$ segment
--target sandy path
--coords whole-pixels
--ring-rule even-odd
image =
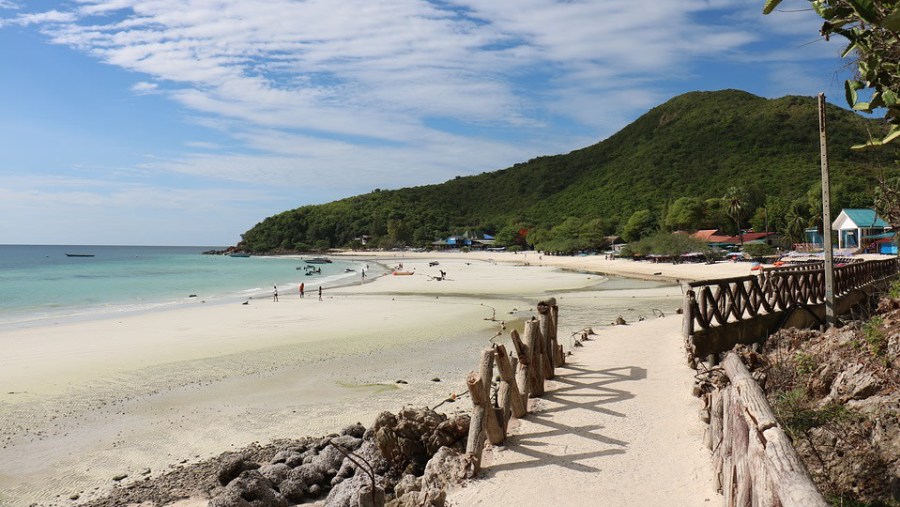
[[[699,401],[690,395],[693,371],[685,365],[679,332],[680,316],[646,321],[633,325],[602,329],[599,335],[574,352],[540,400],[532,400],[536,411],[522,419],[505,446],[491,449],[481,477],[449,495],[454,505],[477,506],[481,505],[656,506],[662,503],[675,506],[722,505],[722,498],[714,491],[709,454],[702,445],[702,424],[698,419]]]

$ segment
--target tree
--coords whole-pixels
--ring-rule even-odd
[[[706,207],[704,201],[697,197],[680,197],[669,208],[665,218],[665,226],[670,230],[694,230],[698,229],[702,222],[704,217]]]
[[[650,210],[639,210],[633,213],[624,226],[622,234],[623,238],[627,241],[635,241],[650,234],[655,231],[656,221]]]
[[[741,247],[743,250],[743,233],[741,227],[741,222],[746,218],[747,212],[746,206],[748,198],[744,189],[740,187],[730,187],[723,199],[728,202],[728,214],[734,221],[737,227]]]
[[[886,109],[885,118],[890,127],[886,136],[879,138],[870,138],[867,143],[853,147],[861,148],[882,146],[900,137],[900,68],[897,64],[900,59],[900,3],[896,0],[808,0],[817,14],[825,21],[819,32],[827,41],[834,33],[850,41],[841,56],[853,55],[857,70],[856,79],[845,81],[845,94],[848,105],[854,110],[870,113],[878,109]],[[766,0],[762,13],[769,14],[778,6],[782,0]],[[864,89],[873,91],[868,99],[860,96],[859,91]]]
[[[806,209],[805,204],[800,201],[796,201],[785,214],[785,223],[782,232],[787,239],[793,244],[806,242],[805,230],[810,221],[809,216],[805,213]]]

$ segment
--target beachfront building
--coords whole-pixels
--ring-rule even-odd
[[[873,209],[843,209],[832,224],[832,230],[837,231],[838,249],[855,249],[866,250],[877,240],[892,237],[893,233],[889,232],[890,227]]]
[[[495,241],[493,237],[484,233],[480,239],[475,233],[467,232],[463,235],[457,235],[436,241],[432,243],[432,247],[441,250],[454,250],[466,248],[472,250],[484,250],[492,247]]]

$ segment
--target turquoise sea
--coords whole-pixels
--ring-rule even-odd
[[[203,251],[221,247],[0,245],[0,329],[68,320],[88,319],[126,312],[135,312],[175,307],[200,300],[211,303],[253,298],[271,297],[273,285],[277,285],[281,294],[295,294],[301,282],[305,283],[307,291],[349,282],[360,277],[359,271],[365,263],[335,260],[332,264],[320,264],[321,274],[308,276],[296,267],[307,265],[299,258],[254,256],[243,258],[216,255],[201,255]],[[66,253],[95,255],[91,257],[67,257]],[[348,274],[347,269],[357,270]]]

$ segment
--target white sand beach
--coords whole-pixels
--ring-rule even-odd
[[[322,302],[310,288],[302,300],[295,291],[282,295],[279,302],[258,298],[246,304],[206,304],[199,301],[192,307],[122,316],[111,319],[63,323],[3,331],[0,339],[0,505],[72,505],[71,494],[85,501],[121,484],[160,474],[178,464],[194,462],[256,442],[327,434],[356,421],[369,425],[381,410],[397,411],[404,405],[435,406],[451,393],[464,392],[464,374],[474,367],[478,353],[499,331],[503,319],[507,333],[533,314],[536,301],[553,295],[560,303],[560,336],[568,349],[570,334],[590,325],[598,330],[620,314],[630,322],[660,314],[672,315],[681,304],[681,288],[672,281],[749,275],[749,264],[653,264],[593,257],[554,257],[508,253],[424,254],[365,254],[357,257],[392,266],[402,262],[410,276],[387,276],[356,285],[326,289]],[[677,316],[622,328],[648,339],[659,337],[670,350],[653,366],[643,365],[639,357],[616,357],[617,351],[601,352],[604,368],[641,367],[652,382],[656,368],[680,367],[688,380],[690,375],[677,351]],[[677,434],[687,447],[700,443],[700,426],[687,383],[676,386],[683,394],[666,413],[680,410],[695,423],[691,434]],[[624,433],[654,431],[639,413],[621,418]],[[632,289],[633,282],[606,279],[590,272],[631,275],[661,282]],[[629,460],[659,458],[643,451],[626,453]],[[663,442],[653,435],[623,440]],[[635,467],[630,461],[596,466]],[[686,467],[702,475],[703,462]],[[111,479],[121,474],[129,475],[120,484]],[[577,350],[573,366],[589,360],[579,358]],[[604,327],[600,335],[620,331]],[[462,402],[450,409],[468,410]],[[702,452],[690,459],[702,461]]]

